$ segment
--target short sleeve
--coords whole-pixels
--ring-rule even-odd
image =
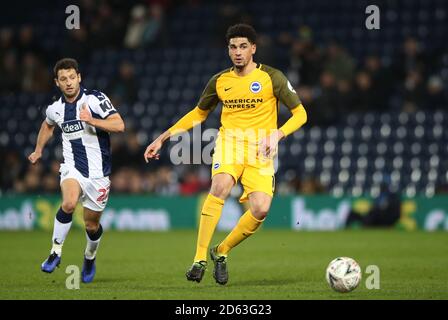
[[[210,79],[201,95],[201,96],[197,105],[201,110],[212,110],[216,107],[219,102],[219,98],[216,89],[217,74]]]
[[[51,106],[48,106],[46,110],[46,119],[45,119],[48,124],[52,126],[56,125],[56,122],[54,116],[54,112],[53,114]]]
[[[117,113],[117,111],[112,104],[109,98],[103,93],[99,91],[96,91],[92,93],[88,100],[88,104],[92,113],[93,117],[104,119],[115,113]]]
[[[274,94],[284,105],[290,109],[294,109],[296,107],[301,104],[300,98],[298,96],[295,90],[284,74],[280,71],[270,67],[267,71],[271,78],[273,84]]]

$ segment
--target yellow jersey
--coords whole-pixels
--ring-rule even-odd
[[[266,65],[257,64],[257,67],[246,76],[238,76],[235,72],[233,67],[220,72],[212,77],[209,81],[200,98],[197,106],[202,110],[207,111],[212,111],[221,101],[222,103],[221,126],[220,130],[221,134],[236,136],[241,137],[241,129],[247,139],[254,131],[255,135],[254,138],[258,139],[262,135],[269,134],[270,131],[277,129],[277,120],[279,101],[291,110],[302,104],[296,92],[282,72]]]

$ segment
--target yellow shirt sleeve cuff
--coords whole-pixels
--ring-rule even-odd
[[[307,114],[302,104],[300,104],[295,108],[291,110],[292,114],[292,115],[288,120],[279,130],[281,130],[285,136],[285,137],[297,130],[304,124],[307,122]]]

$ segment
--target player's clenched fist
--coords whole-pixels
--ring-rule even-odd
[[[82,106],[79,114],[80,120],[86,122],[87,124],[91,124],[92,120],[92,116],[87,105],[87,104],[84,103]]]
[[[36,152],[31,153],[28,158],[31,163],[34,164],[41,158],[42,154],[43,153],[39,152],[35,151]]]
[[[158,160],[160,156],[158,153],[162,146],[162,141],[158,139],[157,139],[149,145],[146,149],[144,155],[145,160],[148,164],[149,160],[154,159]]]

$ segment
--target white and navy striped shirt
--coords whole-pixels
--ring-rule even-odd
[[[46,121],[51,125],[58,125],[62,131],[64,163],[77,169],[85,178],[99,178],[111,175],[111,154],[109,133],[89,125],[79,120],[79,114],[82,106],[85,102],[89,107],[91,113],[94,118],[103,119],[117,112],[107,96],[102,92],[95,90],[87,90],[81,87],[81,91],[76,99],[73,103],[68,103],[62,94],[60,99],[49,105],[46,111]]]

